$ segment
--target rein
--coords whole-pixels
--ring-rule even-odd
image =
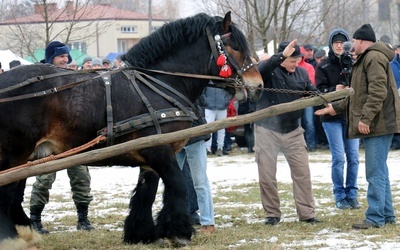
[[[55,87],[34,93],[4,98],[0,98],[0,103],[10,102],[13,101],[45,96],[46,95],[52,94],[74,87],[82,83],[94,79],[101,78],[124,70],[119,68],[112,71],[102,72],[97,76],[70,83],[57,87]],[[80,70],[78,71],[62,72],[41,76],[37,76],[29,79],[25,81],[9,87],[0,90],[0,94],[20,88],[36,82],[69,75],[80,74],[85,74],[98,71],[96,70]]]
[[[99,73],[97,76],[66,84],[60,87],[56,87],[33,93],[11,97],[4,98],[0,98],[0,103],[2,103],[26,99],[34,98],[56,93],[76,86],[82,83],[98,78],[102,78],[125,70],[131,70],[144,71],[168,75],[184,77],[193,78],[215,80],[230,83],[237,83],[237,79],[229,78],[224,78],[216,76],[176,72],[170,72],[159,70],[153,70],[130,66],[126,66],[104,72]],[[61,72],[47,75],[37,76],[33,77],[22,82],[6,88],[0,89],[0,94],[8,92],[41,81],[64,76],[78,74],[85,74],[100,71],[104,71],[104,69],[94,69],[92,70],[82,70],[66,72]]]

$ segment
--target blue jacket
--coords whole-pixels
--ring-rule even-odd
[[[205,108],[211,110],[226,110],[231,99],[232,99],[232,95],[224,89],[212,87],[207,87],[204,92],[205,96]]]
[[[396,84],[398,89],[400,88],[400,59],[399,54],[396,54],[394,58],[390,63],[390,64],[392,68],[393,73],[395,77]]]

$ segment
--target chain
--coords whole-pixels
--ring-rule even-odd
[[[256,87],[250,86],[246,86],[247,89],[256,90],[260,90],[269,92],[282,93],[297,94],[311,96],[318,96],[320,95],[319,92],[315,91],[304,91],[287,89],[283,89],[267,88]]]

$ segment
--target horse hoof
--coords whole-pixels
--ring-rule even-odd
[[[190,240],[186,239],[182,239],[175,237],[171,239],[170,240],[171,246],[176,248],[185,247],[189,245],[190,244]]]
[[[153,243],[160,247],[165,248],[169,247],[169,242],[167,240],[163,239],[158,239]]]

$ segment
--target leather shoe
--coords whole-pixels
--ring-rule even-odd
[[[314,224],[312,223],[318,223],[322,222],[322,221],[315,217],[311,218],[306,220],[303,220],[302,222]]]
[[[375,225],[365,220],[362,222],[357,224],[353,224],[352,227],[354,229],[364,229],[377,228],[381,227],[379,225]]]
[[[198,233],[203,234],[205,234],[214,233],[215,231],[216,230],[214,225],[203,225],[198,232]]]
[[[280,217],[267,217],[265,221],[265,224],[268,225],[276,225],[279,221],[280,223]]]

